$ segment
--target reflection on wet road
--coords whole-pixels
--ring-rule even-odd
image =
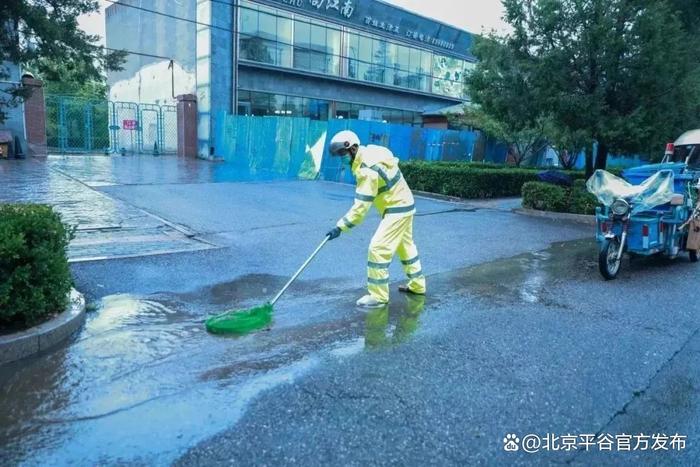
[[[167,464],[183,454],[188,448],[234,425],[244,412],[248,403],[269,389],[291,382],[329,360],[347,358],[365,350],[376,352],[407,343],[420,336],[421,329],[441,325],[431,321],[430,308],[451,297],[470,295],[498,301],[548,302],[548,284],[570,274],[590,257],[590,241],[557,245],[545,251],[430,277],[431,295],[443,299],[395,296],[390,307],[365,314],[351,306],[354,291],[318,290],[314,284],[302,282],[277,310],[272,328],[244,338],[224,338],[207,335],[202,324],[206,315],[230,306],[243,307],[264,300],[285,278],[274,276],[250,276],[185,295],[162,294],[146,297],[120,295],[104,297],[72,344],[53,352],[0,370],[0,462],[52,465],[68,463],[141,462],[148,464]]]

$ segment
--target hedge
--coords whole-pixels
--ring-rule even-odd
[[[67,306],[68,294],[72,284],[66,253],[66,249],[72,234],[61,221],[60,216],[47,205],[5,204],[0,206],[0,328],[16,328],[32,326],[50,315],[63,310]]]
[[[540,182],[529,182],[523,185],[522,191],[523,203],[523,207],[537,210],[591,215],[595,213],[595,208],[597,205],[597,201],[595,197],[587,191],[584,180],[576,180],[571,188],[567,188],[546,183]]]
[[[539,181],[538,174],[547,170],[559,170],[555,168],[517,168],[506,165],[484,162],[446,161],[410,161],[399,164],[410,187],[415,190],[470,199],[522,196],[525,183]],[[566,202],[566,208],[560,208],[568,210],[570,205],[575,205],[576,210],[588,213],[595,204],[595,200],[585,191],[585,172],[577,170],[560,170],[572,178],[579,189],[574,190],[575,198]],[[622,169],[608,169],[612,173],[619,176]]]
[[[442,167],[451,167],[473,169],[515,169],[516,167],[502,163],[484,162],[456,161],[409,161],[401,164],[427,164]],[[585,171],[574,169],[563,169],[555,167],[521,167],[517,169],[532,171],[539,173],[550,170],[554,170],[565,173],[573,179],[585,179]],[[606,168],[607,171],[619,177],[622,173],[624,169],[618,168]]]
[[[500,168],[484,168],[465,163],[405,162],[401,164],[401,170],[410,187],[415,190],[422,191],[463,198],[489,198],[515,196],[520,196],[522,188],[524,183],[537,180],[538,171],[530,169],[509,168],[504,166]]]

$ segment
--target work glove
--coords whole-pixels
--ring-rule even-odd
[[[341,230],[339,227],[335,227],[326,234],[327,238],[328,236],[330,240],[333,240],[339,237],[342,231]]]

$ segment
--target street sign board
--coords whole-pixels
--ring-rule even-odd
[[[127,130],[137,130],[138,125],[137,124],[137,120],[123,120],[123,122],[122,129]]]

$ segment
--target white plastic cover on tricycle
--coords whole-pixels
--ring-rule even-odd
[[[587,182],[588,191],[595,195],[601,204],[610,207],[616,199],[624,198],[632,207],[631,215],[652,209],[670,202],[674,196],[674,173],[670,170],[661,170],[647,179],[641,185],[632,185],[623,179],[603,170],[597,170]]]

